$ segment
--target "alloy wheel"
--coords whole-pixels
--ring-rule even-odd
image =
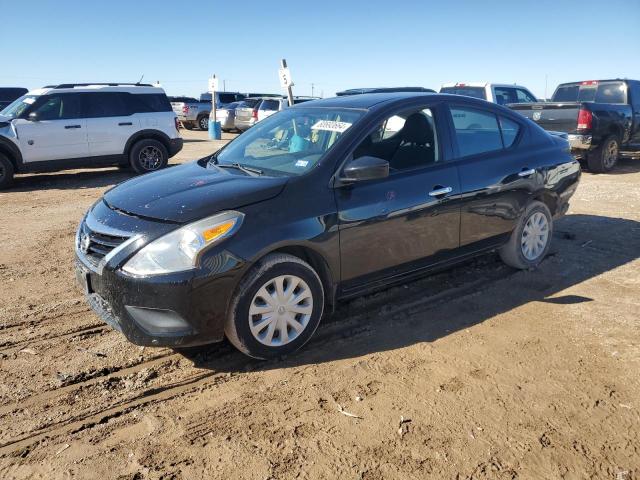
[[[619,152],[618,144],[615,140],[611,140],[606,146],[604,154],[603,162],[606,168],[610,168],[614,166],[617,160]]]
[[[528,219],[523,229],[521,239],[521,249],[524,256],[527,260],[532,261],[540,257],[546,248],[549,238],[549,223],[547,217],[539,211],[532,214]]]
[[[145,146],[140,152],[139,156],[140,164],[144,170],[149,171],[157,170],[161,166],[162,162],[162,153],[158,147],[152,146]]]
[[[200,120],[200,128],[203,130],[208,130],[208,127],[209,121],[208,117],[202,117]]]
[[[310,288],[304,280],[294,275],[281,275],[266,282],[253,297],[249,311],[249,327],[254,338],[265,346],[276,347],[284,345],[296,339],[306,329],[313,311],[313,296]]]

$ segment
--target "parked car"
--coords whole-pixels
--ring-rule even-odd
[[[336,96],[342,96],[362,94],[371,93],[382,93],[405,92],[414,92],[431,93],[435,93],[434,90],[421,87],[382,87],[378,88],[356,88],[344,90],[345,91],[336,92]]]
[[[272,115],[289,107],[289,103],[288,98],[285,97],[281,98],[265,98],[258,107],[258,114],[257,121],[260,121]],[[294,105],[317,99],[319,97],[312,97],[294,96],[293,101]]]
[[[440,93],[452,94],[468,96],[481,99],[501,105],[520,103],[534,103],[538,101],[534,95],[525,87],[513,84],[512,85],[481,82],[479,83],[446,83],[441,86]]]
[[[529,118],[545,129],[567,133],[572,150],[576,157],[585,159],[590,170],[597,172],[608,172],[614,168],[620,156],[640,159],[640,81],[616,79],[565,83],[558,86],[550,102],[522,105],[511,105],[512,109]]]
[[[549,134],[532,122],[506,108],[472,98],[434,94],[394,93],[337,97],[294,106],[270,116],[214,154],[193,162],[127,181],[110,190],[85,214],[76,237],[77,277],[93,310],[136,345],[183,346],[221,341],[225,335],[241,351],[255,358],[273,358],[296,350],[310,339],[324,314],[342,300],[409,279],[497,248],[505,263],[526,270],[541,263],[551,244],[554,219],[565,213],[580,178],[580,164],[569,154],[567,141]],[[404,124],[395,134],[386,130],[391,117]]]
[[[177,114],[179,120],[186,129],[190,130],[196,128],[203,130],[208,130],[209,117],[211,112],[212,98],[210,93],[202,93],[199,100],[191,99],[193,101],[172,102],[173,111]],[[231,103],[239,101],[245,98],[244,94],[236,92],[216,92],[216,108],[222,108]]]
[[[26,88],[12,87],[0,87],[0,111],[7,107],[10,104],[18,98],[29,92]]]
[[[222,131],[227,132],[235,130],[235,111],[237,107],[242,103],[240,102],[233,102],[219,109],[216,109],[216,121],[220,122]]]
[[[165,168],[169,158],[181,150],[183,141],[179,134],[177,119],[163,90],[152,85],[111,83],[107,84],[65,84],[34,90],[16,100],[0,113],[0,188],[8,187],[12,182],[15,173],[54,171],[71,168],[100,167],[111,165],[130,166],[139,174]]]
[[[262,97],[251,97],[245,99],[236,107],[235,114],[234,125],[237,130],[242,132],[247,130],[258,122],[258,109],[263,99]]]

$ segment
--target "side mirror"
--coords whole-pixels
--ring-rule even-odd
[[[343,172],[339,179],[343,184],[347,184],[369,180],[379,179],[388,177],[389,173],[389,162],[381,158],[370,156],[364,156],[353,160],[344,167]]]
[[[31,112],[30,114],[29,112],[28,119],[30,121],[35,122],[39,121],[39,116],[37,112]]]

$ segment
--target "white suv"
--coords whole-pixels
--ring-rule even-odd
[[[482,82],[474,82],[470,83],[447,83],[442,85],[439,93],[454,94],[483,99],[490,102],[502,105],[520,103],[535,103],[539,100],[525,87],[513,84],[501,84]]]
[[[145,84],[65,84],[34,90],[19,98],[0,112],[0,188],[9,187],[15,173],[53,171],[74,168],[107,166],[111,165],[130,166],[139,174],[161,169],[167,165],[168,159],[180,151],[184,143],[179,133],[177,119],[163,89]]]

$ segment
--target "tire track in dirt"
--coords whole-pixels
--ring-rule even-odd
[[[29,450],[44,437],[48,438],[80,431],[124,414],[133,409],[153,402],[165,400],[190,393],[189,386],[193,385],[193,392],[220,384],[219,378],[230,378],[243,374],[229,372],[240,370],[250,361],[230,347],[214,354],[206,354],[206,363],[215,360],[218,370],[188,376],[180,381],[156,386],[130,398],[96,412],[92,411],[58,421],[24,435],[12,438],[0,445],[0,455],[4,456],[16,451]],[[489,271],[485,270],[479,279],[461,284],[409,302],[398,301],[394,306],[387,306],[384,310],[385,316],[416,310],[427,311],[451,299],[475,293],[501,279],[507,278],[516,272],[501,265]],[[372,325],[360,321],[380,309],[379,302],[373,301],[366,309],[359,308],[357,314],[348,316],[345,320],[337,321],[337,315],[330,317],[325,327],[317,332],[312,342],[317,349],[344,336],[352,337],[371,330]],[[54,404],[54,400],[75,389],[81,389],[115,377],[115,372],[71,385],[59,388],[31,398],[19,404],[0,408],[0,419],[6,416],[15,414],[16,409],[30,408],[43,403],[49,405]],[[174,353],[119,371],[118,376],[135,374],[146,368],[157,366],[174,358],[182,357],[181,353]],[[175,367],[170,370],[164,370],[160,379],[182,369]],[[267,368],[277,360],[263,363]],[[437,275],[428,279],[438,283]],[[386,298],[387,292],[379,294]],[[224,359],[231,359],[225,365]],[[398,296],[397,292],[393,292],[394,296]],[[212,383],[207,381],[213,377]],[[344,309],[338,309],[338,313]]]

